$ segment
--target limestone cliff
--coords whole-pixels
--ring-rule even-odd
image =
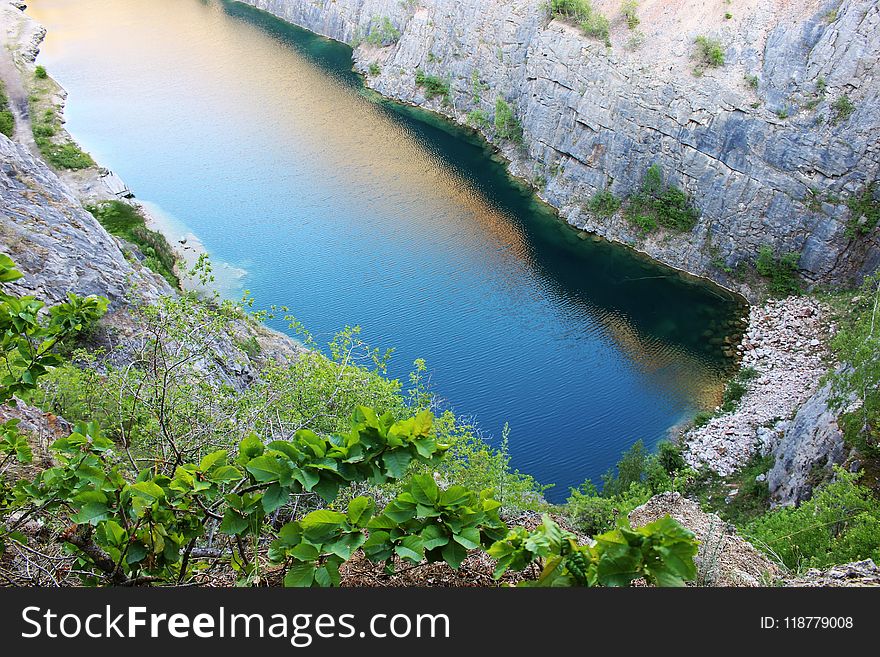
[[[500,143],[514,173],[538,182],[539,192],[572,224],[642,250],[658,260],[737,288],[729,272],[741,261],[753,261],[761,244],[770,244],[777,253],[800,253],[801,274],[812,283],[842,283],[876,269],[880,261],[880,229],[851,238],[845,228],[852,215],[845,199],[864,192],[880,174],[880,102],[880,8],[874,0],[745,0],[730,6],[722,0],[642,0],[639,4],[640,25],[633,31],[623,22],[619,0],[594,0],[593,5],[611,19],[610,47],[551,17],[540,0],[242,0],[302,27],[355,45],[355,66],[381,94],[441,111],[463,123],[471,110],[480,109],[491,119],[498,96],[511,103],[524,128],[524,147]],[[693,197],[703,216],[689,234],[653,234],[644,239],[620,214],[608,220],[590,215],[582,204],[598,190],[609,188],[620,197],[637,189],[647,168],[654,164]],[[699,34],[718,39],[724,48],[725,65],[694,74],[694,40]],[[414,79],[418,69],[449,82],[450,104],[427,98]],[[371,46],[386,17],[400,34]],[[833,103],[844,97],[853,104],[851,114],[842,117]],[[482,131],[494,140],[491,124]]]

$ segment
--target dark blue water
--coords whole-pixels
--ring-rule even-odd
[[[434,391],[459,413],[473,417],[494,437],[507,420],[514,466],[558,487],[550,498],[563,499],[568,487],[599,476],[639,437],[653,445],[674,424],[715,400],[727,366],[719,345],[742,308],[730,295],[651,263],[624,248],[583,239],[521,185],[511,180],[482,141],[436,116],[378,99],[351,70],[350,48],[295,28],[238,3],[190,0],[36,0],[30,10],[50,31],[40,60],[70,92],[67,113],[69,131],[103,164],[120,174],[142,199],[165,213],[177,230],[193,231],[215,259],[242,270],[241,279],[226,278],[230,296],[247,287],[262,306],[285,304],[318,337],[328,337],[347,324],[359,324],[371,345],[396,348],[389,373],[404,380],[415,358],[427,359]]]

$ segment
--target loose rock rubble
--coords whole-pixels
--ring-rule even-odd
[[[741,368],[754,368],[759,375],[747,384],[749,388],[734,412],[711,419],[705,426],[690,430],[684,436],[686,461],[693,467],[708,467],[723,476],[730,475],[745,463],[759,448],[766,453],[779,441],[794,413],[815,391],[821,378],[828,369],[828,328],[825,310],[817,300],[805,297],[790,297],[782,300],[772,300],[751,309],[748,329],[739,348],[743,353]]]
[[[736,534],[735,529],[716,515],[702,511],[698,503],[673,492],[668,492],[655,496],[629,514],[629,519],[632,527],[640,527],[668,515],[693,532],[700,544],[696,562],[698,569],[697,585],[708,586],[736,586],[755,587],[769,584],[780,575],[779,569],[755,548]]]
[[[825,570],[811,569],[802,576],[785,582],[786,586],[797,587],[846,587],[869,586],[880,586],[880,568],[871,559],[837,566]]]

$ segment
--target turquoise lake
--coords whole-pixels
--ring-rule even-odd
[[[715,404],[730,367],[720,345],[743,310],[742,301],[722,290],[650,262],[626,248],[579,236],[526,188],[510,178],[482,139],[431,114],[377,98],[351,70],[351,48],[286,24],[244,5],[216,0],[35,0],[28,11],[50,30],[38,61],[68,90],[67,127],[82,146],[126,181],[140,199],[165,217],[175,235],[196,235],[218,265],[226,294],[237,297],[247,288],[261,306],[284,305],[323,342],[346,325],[361,325],[363,338],[376,347],[396,349],[388,373],[405,382],[416,357],[427,360],[433,391],[459,414],[473,418],[496,445],[505,422],[509,422],[512,465],[555,487],[547,496],[557,502],[587,477],[597,480],[637,438],[651,446],[698,410]]]

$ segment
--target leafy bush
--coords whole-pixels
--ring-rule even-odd
[[[58,169],[78,170],[94,166],[95,162],[89,154],[81,150],[79,146],[72,141],[68,140],[58,144],[52,139],[60,130],[60,123],[55,110],[52,106],[47,108],[41,113],[36,111],[37,105],[33,99],[31,105],[32,129],[35,143],[48,163]]]
[[[719,67],[724,66],[725,62],[724,51],[719,41],[702,35],[695,38],[696,53],[696,57],[701,64],[713,67]]]
[[[676,476],[687,469],[680,447],[668,441],[661,442],[655,455],[648,453],[640,439],[623,454],[615,469],[603,475],[603,485],[601,493],[592,482],[587,480],[578,489],[572,489],[565,508],[573,525],[580,531],[591,534],[611,529],[619,519],[626,518],[632,510],[648,501],[653,495],[673,489]]]
[[[768,291],[772,296],[781,297],[800,294],[801,288],[797,273],[800,256],[794,253],[790,253],[777,257],[770,245],[765,245],[760,248],[755,265],[757,272],[768,280]]]
[[[377,76],[381,73],[381,69],[379,64],[373,61],[368,68],[370,75]]]
[[[0,382],[0,403],[6,403],[15,396],[27,400],[33,395],[37,388],[37,380],[63,362],[57,352],[64,342],[87,328],[101,317],[106,311],[108,304],[106,299],[95,296],[82,297],[68,292],[68,301],[47,309],[44,303],[31,296],[13,296],[0,291],[0,356],[4,363],[4,372]],[[0,284],[6,284],[22,278],[13,261],[7,255],[0,253]]]
[[[594,546],[580,546],[574,535],[562,529],[545,514],[542,525],[530,532],[522,528],[512,529],[504,539],[494,544],[488,551],[489,555],[497,560],[496,578],[509,569],[522,570],[535,561],[541,566],[541,574],[535,582],[522,582],[526,586],[627,586],[640,577],[644,577],[649,583],[661,586],[682,586],[696,577],[695,556],[698,547],[692,533],[682,527],[668,516],[635,530],[623,525],[607,533],[596,536]]]
[[[113,200],[86,207],[108,232],[136,245],[146,258],[145,263],[149,268],[162,276],[176,289],[180,287],[180,281],[175,273],[176,256],[165,238],[161,233],[147,229],[144,217],[138,208],[118,200]]]
[[[591,212],[601,217],[608,218],[614,215],[621,206],[621,200],[614,195],[610,190],[606,189],[596,192],[587,204],[587,209]]]
[[[880,348],[880,331],[877,327],[876,317],[880,306],[880,276],[875,274],[866,278],[856,295],[846,294],[842,302],[843,310],[835,317],[838,328],[831,345],[836,360],[847,365],[832,374],[832,406],[842,414],[839,420],[847,443],[856,447],[864,458],[880,459],[880,363],[877,358]],[[860,404],[851,404],[854,398]]]
[[[842,95],[833,102],[831,106],[832,114],[830,118],[830,122],[835,125],[849,118],[855,110],[855,106],[846,94]]]
[[[859,476],[837,467],[834,481],[818,488],[813,497],[796,508],[786,507],[771,511],[748,524],[743,534],[757,546],[780,560],[793,571],[800,571],[813,567],[818,568],[870,558],[880,560],[880,544],[877,539],[880,534],[880,507],[871,490],[858,484]]]
[[[488,114],[483,109],[474,109],[467,114],[466,120],[469,125],[480,128],[486,128],[490,123]]]
[[[496,101],[494,123],[497,134],[500,138],[509,140],[517,143],[521,143],[523,138],[522,126],[508,103],[504,99],[499,97]]]
[[[376,46],[385,46],[390,45],[398,41],[400,37],[400,32],[393,24],[388,16],[379,17],[375,16],[371,18],[370,25],[365,41]]]
[[[417,69],[415,79],[416,85],[424,88],[426,99],[432,99],[438,97],[443,99],[444,104],[448,104],[451,98],[450,93],[450,88],[448,82],[435,76],[426,74],[422,69]]]
[[[15,125],[14,116],[9,108],[9,102],[3,86],[2,81],[0,81],[0,132],[10,138],[13,137]]]
[[[877,182],[873,182],[864,188],[861,194],[853,194],[847,201],[847,205],[850,210],[851,214],[846,226],[845,234],[851,238],[869,234],[880,222],[880,201],[877,197],[880,192]]]
[[[643,234],[649,233],[661,226],[679,232],[685,232],[693,229],[699,217],[699,213],[694,207],[685,192],[675,186],[665,184],[662,171],[658,165],[652,165],[646,172],[641,189],[629,198],[624,215],[630,223],[640,228]]]
[[[37,79],[46,79],[48,76],[47,72],[44,66],[40,65],[37,65],[34,74]]]

